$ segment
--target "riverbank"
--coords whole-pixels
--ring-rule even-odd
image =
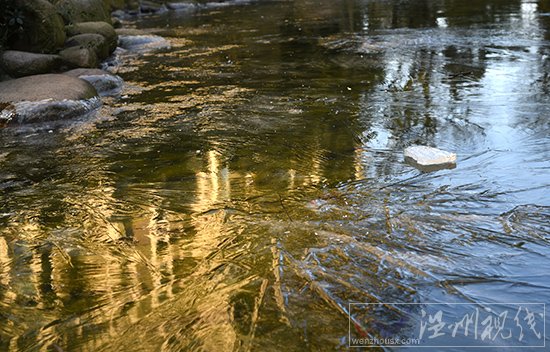
[[[14,22],[20,24],[20,30],[15,33],[8,33],[0,50],[0,126],[13,125],[72,118],[79,115],[92,113],[100,107],[102,97],[120,95],[123,87],[123,80],[111,72],[120,62],[119,55],[136,54],[170,48],[170,43],[166,39],[134,29],[123,28],[123,24],[142,16],[171,11],[185,12],[245,2],[241,1],[199,3],[194,1],[170,2],[104,0],[63,0],[52,4],[44,0],[25,0],[13,6],[10,17],[5,19],[8,23]],[[51,86],[56,86],[55,93],[49,94]]]

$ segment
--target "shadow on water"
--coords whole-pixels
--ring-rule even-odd
[[[545,1],[490,1],[318,1],[298,0],[241,3],[141,18],[135,25],[171,39],[172,49],[125,59],[117,71],[128,84],[122,98],[106,102],[98,119],[75,123],[0,130],[0,349],[10,351],[44,350],[127,351],[236,350],[347,350],[352,336],[383,338],[398,333],[414,337],[422,323],[416,318],[433,303],[459,304],[445,309],[447,319],[458,319],[476,308],[485,310],[498,303],[512,322],[518,303],[542,303],[550,300],[550,258],[549,135],[550,9]],[[456,169],[421,172],[403,162],[402,149],[418,142],[458,153]],[[542,323],[537,315],[520,340],[516,326],[512,331],[514,346],[540,345],[547,339],[536,334]],[[459,346],[449,333],[435,342],[448,346]],[[355,311],[349,303],[385,303]],[[485,346],[499,346],[501,334],[498,340],[476,341]],[[411,309],[389,303],[411,303]]]

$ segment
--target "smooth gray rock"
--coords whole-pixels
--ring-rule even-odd
[[[168,2],[167,4],[166,2],[166,7],[171,10],[178,11],[189,11],[196,10],[198,6],[194,3],[184,2]]]
[[[85,80],[94,86],[94,87],[100,96],[117,96],[121,93],[123,86],[123,80],[118,76],[102,70],[98,69],[84,69],[80,68],[65,72],[64,74],[71,76],[80,78]]]
[[[87,34],[89,33],[102,35],[105,39],[107,43],[109,49],[109,53],[111,53],[116,49],[118,41],[118,36],[113,26],[108,23],[101,21],[94,22],[87,22],[77,23],[66,26],[66,32],[69,37],[75,36],[81,34]]]
[[[432,169],[451,168],[456,165],[456,154],[428,146],[422,146],[418,145],[416,146],[411,146],[406,148],[404,152],[405,161],[420,169],[429,168],[424,171],[432,171]]]
[[[19,124],[67,119],[84,115],[96,109],[102,104],[94,87],[84,80],[66,75],[58,74],[45,74],[25,77],[8,81],[0,82],[0,125]]]
[[[170,42],[164,38],[160,36],[154,35],[119,35],[119,46],[129,51],[134,52],[142,52],[160,50],[165,49],[169,49],[171,46]]]
[[[43,54],[11,50],[8,50],[0,54],[0,64],[5,72],[14,77],[20,77],[39,74],[50,73],[59,70],[63,64],[63,60],[59,55]]]
[[[68,65],[72,67],[89,68],[94,68],[98,67],[98,59],[96,54],[94,50],[90,48],[83,48],[79,46],[74,46],[62,50],[59,54]]]

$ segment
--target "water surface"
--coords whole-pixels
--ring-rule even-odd
[[[235,3],[145,17],[127,24],[170,39],[172,49],[125,58],[116,70],[128,84],[121,98],[107,101],[97,117],[71,123],[1,129],[0,138],[0,350],[165,351],[205,351],[224,350],[263,351],[346,350],[349,344],[349,302],[464,303],[483,308],[492,303],[550,303],[550,123],[550,7],[546,1],[495,0],[491,1],[291,0]],[[458,153],[457,168],[425,173],[403,163],[403,148],[413,144],[426,144]],[[386,336],[391,313],[369,312],[352,316],[352,332],[375,337]],[[545,343],[527,332],[522,342],[514,335],[516,347]],[[460,317],[467,311],[457,306],[449,314]],[[448,346],[455,343],[449,336],[437,341]],[[405,327],[414,328],[414,322],[405,320]]]

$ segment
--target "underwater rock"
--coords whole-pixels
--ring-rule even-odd
[[[415,146],[411,146],[406,148],[404,152],[405,161],[415,167],[423,171],[433,171],[446,168],[452,168],[456,167],[456,154],[428,146],[422,146],[419,145]]]

